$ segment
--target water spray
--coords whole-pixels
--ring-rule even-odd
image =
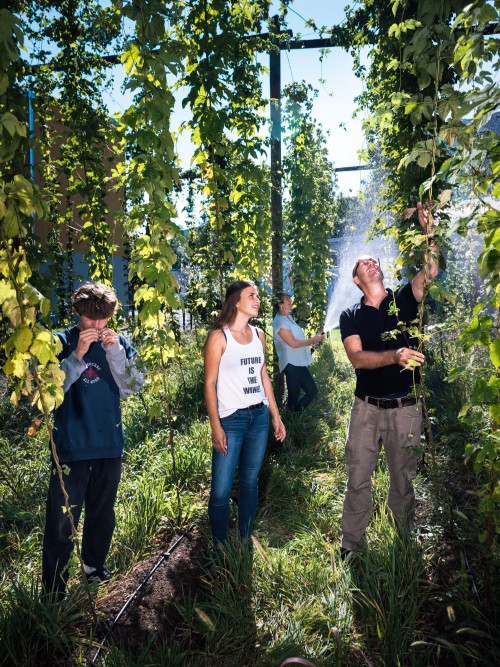
[[[394,239],[381,235],[368,239],[368,233],[374,219],[374,212],[379,201],[378,186],[376,180],[365,185],[363,196],[357,198],[350,203],[346,212],[344,230],[341,237],[330,240],[331,249],[336,252],[337,260],[336,275],[332,284],[323,330],[326,333],[338,327],[340,315],[344,309],[352,305],[361,298],[361,293],[357,287],[352,281],[352,269],[355,259],[362,254],[369,254],[380,259],[386,285],[392,288],[390,267],[394,264],[398,253]]]

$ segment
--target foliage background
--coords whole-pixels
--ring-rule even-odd
[[[127,191],[122,207],[113,213],[124,226],[136,315],[128,325],[150,370],[147,390],[130,405],[131,479],[124,485],[119,540],[126,544],[127,558],[116,557],[116,567],[124,570],[143,555],[152,536],[166,526],[172,531],[200,513],[207,472],[206,450],[188,447],[190,442],[207,442],[207,426],[200,400],[200,340],[189,346],[175,325],[174,314],[182,305],[173,267],[183,254],[193,267],[187,302],[209,322],[228,281],[241,276],[262,279],[270,272],[269,176],[265,161],[264,108],[256,50],[263,45],[241,37],[261,30],[269,17],[269,2],[114,2],[105,8],[94,1],[62,0],[56,10],[44,0],[18,1],[0,10],[0,282],[3,412],[9,429],[2,443],[2,558],[5,564],[1,602],[2,624],[9,631],[3,663],[21,664],[29,654],[18,634],[41,637],[33,656],[73,655],[82,638],[71,634],[73,617],[59,611],[42,627],[36,620],[42,607],[36,584],[42,510],[38,482],[43,470],[41,452],[51,440],[51,412],[64,399],[49,299],[54,298],[61,324],[69,317],[67,302],[75,277],[71,259],[76,241],[85,239],[91,278],[110,282],[112,247],[103,192],[112,187]],[[350,646],[369,649],[381,664],[444,660],[443,650],[460,665],[499,655],[492,633],[497,613],[493,594],[498,550],[500,378],[499,300],[500,280],[498,208],[499,143],[486,124],[498,108],[500,92],[493,79],[498,67],[498,1],[394,0],[366,0],[350,7],[347,23],[328,32],[349,50],[371,44],[371,63],[360,105],[370,112],[366,127],[370,154],[381,153],[387,178],[382,207],[395,213],[393,226],[380,221],[373,234],[393,233],[401,249],[397,273],[412,276],[429,242],[401,212],[418,198],[427,201],[439,223],[436,235],[448,261],[446,278],[429,293],[437,302],[420,333],[433,361],[426,382],[435,439],[422,488],[439,510],[427,542],[429,564],[409,536],[404,557],[383,520],[375,522],[374,549],[363,562],[367,587],[356,597],[361,581],[346,579],[336,556],[326,556],[338,536],[330,518],[338,513],[340,477],[324,479],[345,433],[347,377],[342,358],[323,348],[324,419],[288,423],[291,443],[298,447],[312,441],[323,468],[310,474],[299,450],[281,468],[270,460],[264,487],[271,503],[262,513],[265,552],[253,599],[271,661],[291,646],[327,663],[345,658],[362,660]],[[305,87],[296,86],[288,95],[287,230],[298,317],[314,326],[324,315],[323,289],[330,269],[327,236],[337,223],[333,173],[324,151],[324,136],[311,117]],[[400,581],[386,567],[401,560],[415,576],[401,584],[415,603],[421,601],[411,582],[430,576],[440,557],[435,535],[467,543],[450,590],[438,590],[450,624],[419,626],[420,607],[412,607],[405,633],[396,628],[397,586],[380,590],[376,581]],[[186,125],[196,146],[191,174],[180,174],[170,124],[176,87],[182,86],[193,119]],[[102,103],[102,89],[107,83],[107,47],[119,55],[134,102],[111,122]],[[475,291],[463,283],[464,267],[450,253],[458,233],[464,247],[479,246]],[[192,222],[187,240],[175,222],[175,203],[183,183],[188,183]],[[32,137],[28,120],[28,97],[33,95],[40,131]],[[164,482],[152,489],[140,460],[161,471]],[[33,232],[39,218],[49,223],[49,243],[44,248]],[[306,598],[306,590],[324,593],[313,613],[297,600]],[[40,181],[34,180],[27,155],[36,148]],[[42,280],[37,268],[52,258],[52,273]],[[468,575],[471,557],[481,575],[479,584]],[[280,522],[290,531],[281,544],[266,535],[280,535]],[[368,628],[364,612],[377,633],[357,635],[358,628]],[[340,584],[329,587],[320,575],[328,572]],[[318,559],[305,560],[300,539]],[[206,634],[207,655],[213,655],[213,635]],[[34,440],[25,440],[24,431],[30,419]],[[464,197],[469,204],[458,217],[454,212]],[[23,48],[26,38],[35,46],[29,58]],[[16,578],[13,563],[24,563],[22,576]],[[57,160],[50,150],[55,143],[61,147]],[[108,154],[111,171],[103,167],[102,156]],[[265,304],[264,325],[271,310]]]

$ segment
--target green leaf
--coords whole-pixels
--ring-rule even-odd
[[[484,402],[488,403],[496,399],[498,395],[498,388],[493,384],[487,383],[485,378],[481,377],[477,379],[476,384],[473,391],[472,400],[476,405],[480,404]]]
[[[446,382],[451,383],[455,381],[462,376],[467,369],[467,367],[465,366],[459,366],[461,367],[453,368],[451,369],[445,379]]]
[[[472,406],[472,403],[468,402],[462,406],[458,414],[458,417],[461,418],[465,417],[465,416],[469,410]]]
[[[447,290],[442,284],[434,283],[429,287],[429,296],[434,299],[443,302],[447,301],[452,304],[456,304],[456,295],[449,290]]]
[[[14,333],[12,337],[13,342],[16,349],[20,352],[27,352],[31,344],[33,337],[33,333],[31,329],[28,325],[22,324]]]
[[[427,152],[422,152],[418,155],[417,159],[417,163],[420,167],[425,168],[428,166],[431,160],[431,154]]]
[[[126,74],[130,75],[134,66],[142,67],[144,60],[138,47],[136,44],[132,43],[129,48],[126,52],[121,55],[121,60],[124,65]]]
[[[493,418],[497,424],[500,424],[500,403],[494,403],[489,406],[490,412]]]
[[[8,73],[2,72],[4,73],[0,73],[0,95],[3,95],[6,91],[8,87],[9,83],[9,78],[7,74]]]
[[[15,115],[9,112],[5,112],[0,119],[0,122],[5,128],[12,138],[16,134],[23,137],[26,137],[26,125],[19,122]]]
[[[485,24],[491,22],[496,22],[498,19],[498,15],[496,9],[490,5],[485,1],[480,8],[477,14],[477,22]]]
[[[485,242],[485,247],[490,247],[488,246],[496,245],[494,246],[500,245],[500,224],[498,227],[491,232],[486,235],[485,237],[484,244]]]
[[[490,346],[490,357],[493,364],[496,370],[500,370],[500,337],[497,337]]]
[[[493,322],[490,317],[484,316],[482,317],[475,317],[472,321],[470,325],[466,327],[460,337],[460,340],[463,341],[467,349],[475,343],[482,345],[489,345],[491,342],[491,336],[490,334]]]
[[[12,301],[16,296],[16,292],[14,288],[5,280],[0,280],[0,305],[3,305],[7,301]]]
[[[4,372],[9,375],[13,375],[20,379],[24,377],[28,366],[28,362],[25,354],[16,352],[6,363],[4,366]]]
[[[478,260],[478,265],[480,277],[484,280],[489,274],[495,271],[500,271],[500,251],[493,246],[491,246],[483,252],[480,256]]]
[[[44,365],[51,361],[56,361],[55,354],[56,343],[59,339],[55,338],[49,330],[41,330],[36,335],[32,343],[30,350],[33,355],[37,358],[39,364]]]
[[[478,534],[478,539],[481,544],[485,544],[488,538],[488,531],[484,531]]]
[[[40,306],[40,310],[43,318],[45,321],[50,314],[51,310],[51,304],[50,299],[44,297],[44,298],[41,299]]]
[[[23,231],[22,225],[20,223],[19,215],[17,210],[15,206],[10,205],[5,211],[4,217],[0,221],[2,231],[4,235],[8,238],[13,238],[17,236],[24,236]]]

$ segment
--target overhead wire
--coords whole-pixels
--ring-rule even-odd
[[[314,21],[308,20],[292,7],[288,5],[286,5],[288,11],[294,14],[304,22],[308,27],[312,28],[312,33],[308,33],[303,37],[306,37],[310,34],[315,34],[322,35],[323,31],[318,29]],[[323,66],[323,57],[320,57],[320,76],[319,83],[327,96],[333,98],[334,94],[333,91],[329,91],[326,87]],[[286,54],[292,80],[295,84],[295,79],[292,70],[291,62],[287,51],[285,51]],[[359,188],[361,191],[362,179],[362,175],[360,170],[359,177]],[[347,17],[345,17],[338,25],[344,25],[347,21]],[[364,79],[361,80],[363,91],[364,93],[365,85]],[[363,135],[363,140],[362,149],[366,144],[366,140]],[[358,164],[361,165],[361,161],[358,157]],[[324,50],[322,55],[325,55]],[[365,118],[366,116],[366,109],[365,111]]]
[[[293,73],[288,51],[285,51],[286,56],[290,71],[290,75],[292,79],[293,83],[295,83],[295,78]]]

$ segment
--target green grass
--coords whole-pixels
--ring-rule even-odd
[[[57,604],[41,601],[37,581],[32,577],[27,584],[21,577],[4,590],[0,602],[0,626],[2,630],[2,640],[0,644],[0,664],[8,666],[41,667],[46,664],[59,665],[71,664],[72,657],[78,646],[90,645],[89,639],[82,637],[79,628],[85,617],[82,607],[86,603],[76,589],[63,601]]]
[[[417,495],[423,506],[416,535],[396,535],[388,519],[385,503],[388,481],[385,459],[382,455],[373,480],[375,512],[367,534],[368,550],[349,563],[339,560],[340,521],[345,483],[344,445],[355,378],[335,331],[316,353],[313,370],[320,392],[313,405],[301,414],[283,413],[288,435],[284,445],[271,443],[262,471],[253,552],[243,548],[232,532],[215,577],[207,570],[202,589],[178,608],[183,621],[169,642],[158,642],[153,635],[136,655],[110,640],[105,656],[105,666],[275,667],[292,655],[308,657],[320,667],[373,664],[379,666],[426,667],[433,665],[488,665],[500,661],[499,647],[494,632],[499,604],[486,601],[481,570],[485,557],[478,535],[482,527],[476,495],[483,481],[461,457],[466,440],[474,436],[451,414],[468,388],[440,384],[438,363],[430,374],[433,404],[440,410],[432,413],[439,451],[433,464],[429,456],[416,481]],[[0,441],[0,628],[0,665],[44,666],[49,665],[85,665],[93,637],[93,622],[76,578],[71,579],[69,599],[59,605],[46,605],[39,596],[40,561],[48,467],[48,454],[43,430],[33,439],[24,435],[33,415],[25,408],[16,410],[6,402],[6,391],[0,409],[9,427]],[[124,414],[128,441],[116,508],[117,525],[109,557],[110,567],[123,574],[151,551],[156,535],[197,523],[207,539],[206,504],[210,481],[210,430],[203,410],[200,342],[191,335],[183,362],[177,364],[169,377],[174,404],[174,442],[178,473],[175,477],[165,423],[147,420],[148,392],[125,403]],[[179,526],[176,484],[179,488],[182,518]],[[450,557],[449,570],[441,564]]]

